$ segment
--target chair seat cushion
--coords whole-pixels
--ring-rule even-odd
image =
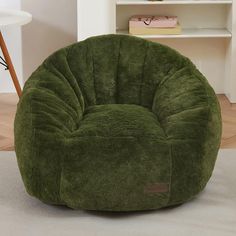
[[[80,122],[78,130],[75,133],[76,136],[95,136],[111,138],[123,138],[131,137],[142,138],[155,138],[164,139],[165,135],[163,130],[160,125],[155,114],[147,109],[141,106],[129,104],[109,104],[107,105],[100,105],[92,106],[85,110],[82,121]]]
[[[113,104],[111,105],[101,105],[90,107],[87,109],[77,131],[73,133],[69,143],[70,154],[64,164],[62,176],[61,193],[62,197],[70,207],[97,210],[113,210],[125,211],[151,209],[164,206],[167,204],[169,193],[170,169],[170,156],[169,147],[166,141],[165,135],[155,115],[147,109],[136,105],[125,105]]]

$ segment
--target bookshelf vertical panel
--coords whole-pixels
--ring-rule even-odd
[[[231,30],[232,37],[230,41],[228,42],[227,47],[226,55],[225,68],[225,75],[224,80],[225,84],[225,93],[228,98],[232,103],[236,103],[236,4],[234,1],[233,4],[229,7],[228,12],[228,28],[230,32]]]

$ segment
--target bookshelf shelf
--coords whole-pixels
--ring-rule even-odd
[[[170,5],[183,4],[187,5],[186,4],[190,5],[188,4],[231,4],[234,2],[231,0],[184,0],[180,1],[176,0],[172,0],[156,1],[126,1],[122,0],[116,2],[116,5]]]
[[[178,35],[135,35],[135,36],[148,39],[168,38],[231,38],[232,36],[232,34],[226,29],[183,29],[182,32],[182,34]],[[129,35],[128,30],[119,30],[118,29],[117,34],[124,34]]]

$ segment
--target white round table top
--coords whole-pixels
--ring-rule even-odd
[[[19,26],[24,25],[28,23],[32,20],[32,15],[27,12],[25,12],[23,11],[10,9],[0,8],[0,29],[11,26]]]

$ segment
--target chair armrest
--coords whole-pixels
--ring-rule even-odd
[[[152,110],[158,118],[166,134],[169,139],[194,139],[199,140],[199,137],[203,137],[206,132],[211,132],[213,136],[217,135],[217,140],[220,140],[221,128],[221,124],[220,109],[218,101],[214,92],[202,74],[193,67],[187,68],[187,67],[178,71],[174,74],[166,78],[157,88],[153,102]],[[211,125],[215,126],[215,130],[208,130]]]

